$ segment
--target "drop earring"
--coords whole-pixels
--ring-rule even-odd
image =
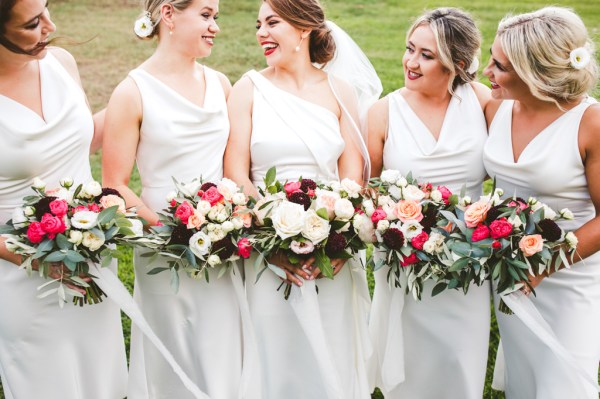
[[[304,39],[304,37],[301,37],[301,41],[299,43],[295,48],[295,52],[299,52],[300,51],[300,47]]]

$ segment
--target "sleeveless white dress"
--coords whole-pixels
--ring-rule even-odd
[[[179,293],[173,293],[170,284],[170,273],[164,272],[157,275],[148,275],[147,271],[166,263],[166,259],[159,259],[150,264],[135,251],[135,282],[134,297],[152,328],[187,374],[201,390],[213,399],[229,399],[245,397],[242,391],[243,343],[241,308],[247,309],[240,272],[233,267],[230,272],[217,279],[217,270],[210,270],[210,283],[203,279],[191,279],[184,272],[180,273]],[[182,182],[188,182],[201,176],[208,181],[222,178],[223,155],[228,138],[229,126],[225,96],[217,72],[204,66],[206,86],[205,104],[200,108],[142,69],[136,69],[128,73],[139,89],[143,105],[143,116],[136,160],[142,183],[141,200],[155,212],[166,208],[166,194],[174,189],[173,177]],[[132,330],[128,399],[182,399],[194,398],[151,342],[135,326]]]
[[[590,98],[562,115],[536,136],[523,151],[518,160],[514,161],[511,132],[513,101],[504,101],[498,110],[490,127],[490,136],[484,149],[484,162],[489,175],[497,178],[497,185],[508,193],[523,197],[534,196],[556,210],[568,208],[574,213],[574,220],[558,222],[563,229],[575,230],[595,216],[595,210],[590,198],[583,164],[578,147],[578,132],[582,114],[595,100]],[[569,269],[563,269],[544,279],[535,290],[537,295],[528,297],[561,343],[593,381],[597,381],[600,352],[600,252],[595,254],[576,264]],[[528,329],[519,317],[496,312],[500,331],[505,362],[504,381],[494,381],[505,386],[506,397],[510,399],[529,399],[598,398],[598,392],[579,377]]]
[[[126,357],[119,308],[107,297],[102,303],[81,307],[67,304],[61,310],[54,296],[38,299],[36,288],[47,281],[34,273],[31,277],[10,262],[0,260],[0,374],[6,398],[89,399],[113,399],[125,397],[127,380]],[[33,178],[38,176],[46,182],[49,189],[59,187],[60,178],[71,176],[75,182],[84,183],[92,180],[89,162],[89,151],[94,129],[93,121],[82,90],[52,54],[48,53],[45,58],[39,61],[42,103],[44,119],[28,108],[0,94],[0,135],[2,144],[0,148],[0,223],[7,222],[14,208],[22,205],[22,198],[33,193],[30,188]]]
[[[381,373],[375,376],[375,384],[380,387],[386,398],[435,399],[481,399],[485,380],[490,320],[490,285],[471,286],[467,295],[457,290],[448,290],[432,298],[433,281],[426,282],[421,301],[415,301],[411,295],[404,295],[404,290],[391,287],[387,281],[387,266],[375,272],[375,286],[370,324]],[[395,169],[406,175],[409,171],[418,181],[446,186],[457,194],[465,184],[471,198],[478,198],[486,174],[482,163],[482,151],[487,135],[486,122],[477,96],[470,85],[459,85],[449,104],[438,141],[411,108],[399,91],[389,94],[389,127],[383,153],[383,169]]]
[[[336,398],[343,399],[370,398],[365,361],[370,345],[368,341],[367,318],[369,298],[365,272],[357,260],[350,260],[333,280],[321,279],[316,282],[319,294],[315,294],[315,281],[305,281],[302,289],[293,285],[290,300],[285,300],[282,291],[276,291],[282,282],[272,271],[265,271],[256,284],[255,256],[245,261],[246,289],[261,362],[263,399],[276,399]],[[304,178],[338,180],[337,163],[345,147],[337,116],[325,108],[302,99],[278,88],[257,71],[251,71],[247,73],[255,85],[252,116],[251,157],[251,178],[255,186],[261,186],[269,167],[276,166],[279,180]]]

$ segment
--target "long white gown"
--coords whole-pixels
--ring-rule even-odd
[[[310,307],[309,299],[314,291],[314,282],[305,282],[301,290],[294,286],[292,296],[286,301],[281,291],[276,291],[282,281],[268,269],[255,284],[257,270],[254,265],[256,257],[245,262],[246,287],[262,368],[263,399],[341,398],[346,399],[370,398],[367,380],[365,358],[370,347],[368,340],[367,317],[369,297],[364,270],[356,259],[349,261],[333,280],[323,279],[317,281],[318,291],[313,317],[305,317]],[[337,116],[325,108],[304,100],[278,88],[257,71],[251,71],[247,74],[255,84],[252,117],[251,155],[251,177],[255,186],[263,185],[263,179],[270,167],[276,166],[278,180],[305,178],[338,180],[337,162],[345,147]],[[322,362],[329,363],[329,375],[322,375]]]
[[[574,221],[560,221],[560,226],[568,231],[577,229],[596,215],[589,193],[585,172],[578,146],[578,132],[581,118],[587,107],[596,101],[590,98],[562,115],[542,131],[525,147],[518,160],[514,160],[511,132],[513,101],[504,101],[498,110],[490,127],[490,136],[484,148],[484,162],[489,175],[497,178],[497,185],[507,192],[524,198],[532,195],[556,210],[568,208],[574,213]],[[561,270],[544,279],[535,290],[537,295],[528,297],[561,343],[593,381],[597,381],[600,352],[600,253],[596,253],[583,261]],[[517,316],[496,312],[501,336],[505,362],[504,381],[494,381],[505,385],[506,397],[510,399],[527,399],[598,398],[598,394],[591,385],[586,383],[531,332]]]
[[[0,260],[0,374],[6,398],[89,399],[111,399],[122,398],[126,396],[127,373],[125,350],[119,308],[106,297],[102,303],[82,307],[66,304],[62,310],[53,296],[38,300],[36,288],[47,281],[35,274],[30,277],[11,262]],[[47,183],[47,188],[58,188],[60,178],[71,176],[75,182],[84,183],[92,180],[89,162],[89,149],[93,134],[93,121],[82,90],[52,54],[48,53],[45,58],[39,61],[42,102],[44,119],[30,109],[7,97],[0,95],[0,135],[2,144],[0,148],[0,223],[7,222],[14,208],[22,205],[22,197],[33,194],[30,187],[34,177],[39,176]]]
[[[467,295],[458,290],[448,290],[431,298],[432,281],[426,282],[421,301],[415,301],[411,295],[404,295],[404,290],[390,287],[386,277],[388,270],[385,266],[375,273],[375,288],[370,323],[370,327],[380,367],[380,374],[375,376],[375,382],[387,398],[436,399],[478,399],[482,397],[485,378],[490,320],[490,285],[471,286]],[[383,151],[383,169],[395,169],[406,175],[409,171],[418,181],[447,186],[455,193],[459,193],[462,186],[466,184],[467,193],[476,199],[480,194],[485,172],[482,160],[482,151],[487,135],[486,122],[479,102],[471,86],[467,84],[458,86],[449,104],[438,141],[415,113],[399,91],[389,94],[389,127]]]
[[[246,397],[242,387],[243,341],[241,310],[246,304],[240,272],[234,269],[217,279],[217,270],[210,270],[210,283],[203,279],[194,280],[181,271],[178,293],[174,293],[170,285],[170,275],[167,271],[157,275],[146,274],[153,268],[166,264],[166,259],[159,259],[151,264],[136,251],[135,258],[135,282],[134,297],[152,328],[187,374],[201,390],[213,399],[230,399]],[[183,183],[202,176],[206,182],[222,178],[222,160],[229,133],[229,125],[225,96],[217,72],[204,66],[206,89],[204,107],[197,106],[142,69],[135,69],[128,74],[135,82],[140,92],[143,105],[143,117],[137,155],[137,163],[142,183],[141,200],[153,210],[159,211],[167,207],[166,195],[175,188],[172,177]],[[193,397],[153,345],[135,326],[132,330],[130,372],[128,399],[184,399]]]

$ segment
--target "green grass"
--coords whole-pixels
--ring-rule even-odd
[[[138,0],[53,0],[50,4],[53,19],[59,29],[57,34],[83,43],[67,47],[78,61],[83,82],[91,106],[96,111],[105,107],[113,89],[126,75],[153,52],[154,43],[140,40],[133,35],[133,22],[139,13]],[[498,21],[506,14],[529,11],[549,4],[542,1],[529,1],[455,0],[450,2],[442,0],[431,1],[371,0],[323,0],[328,17],[347,31],[367,53],[382,81],[385,94],[403,86],[401,58],[404,51],[405,33],[412,20],[426,9],[449,5],[463,8],[473,14],[483,34],[482,65],[487,62],[488,50],[493,40]],[[206,64],[224,73],[234,82],[248,69],[264,67],[264,58],[256,43],[254,27],[260,0],[221,1],[220,19],[219,23],[221,30],[211,57],[205,60]],[[597,42],[600,31],[600,8],[597,0],[559,0],[552,3],[574,8],[582,17]],[[490,345],[490,356],[484,398],[503,398],[504,394],[490,390],[490,380],[498,337],[497,327],[493,321]],[[133,288],[133,274],[130,252],[120,262],[119,276],[129,288]],[[93,174],[100,181],[100,154],[92,156]],[[129,340],[129,320],[124,316],[123,321],[127,344]],[[135,172],[132,179],[132,187],[139,191],[139,178]],[[373,398],[382,398],[377,392]],[[0,385],[0,397],[4,397]]]

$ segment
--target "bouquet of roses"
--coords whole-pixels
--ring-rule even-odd
[[[257,278],[268,268],[285,280],[286,276],[281,269],[269,263],[267,259],[277,252],[283,253],[291,264],[299,264],[302,260],[314,257],[314,263],[324,277],[332,279],[334,274],[330,259],[350,259],[360,250],[367,247],[354,231],[353,220],[357,212],[357,206],[361,203],[360,193],[363,187],[348,178],[339,182],[318,183],[309,179],[303,179],[282,183],[276,179],[276,168],[271,168],[264,179],[265,187],[258,189],[262,197],[254,206],[253,213],[256,221],[252,236],[252,240],[260,254],[255,264],[265,266]],[[286,298],[289,293],[289,288],[286,292]]]
[[[238,257],[249,258],[252,246],[245,234],[251,224],[252,219],[248,205],[248,198],[233,181],[224,178],[217,182],[204,182],[201,178],[185,184],[174,179],[176,190],[167,195],[168,207],[159,213],[159,225],[151,227],[153,232],[149,235],[150,239],[140,242],[139,246],[151,248],[155,250],[141,255],[152,258],[150,263],[160,255],[170,258],[167,267],[157,267],[149,271],[149,274],[156,274],[167,270],[171,271],[171,286],[176,293],[179,286],[179,269],[185,271],[190,277],[197,278],[205,277],[209,281],[208,269],[220,266],[218,277],[223,275],[232,261],[239,259]]]
[[[571,232],[566,232],[555,222],[562,219],[573,219],[573,214],[566,208],[557,213],[547,205],[532,197],[527,200],[514,197],[502,199],[503,190],[494,188],[492,192],[472,204],[468,199],[453,212],[441,212],[447,222],[454,226],[449,235],[447,246],[450,252],[449,261],[449,272],[462,279],[461,284],[469,284],[472,280],[479,281],[483,273],[489,275],[496,284],[498,293],[505,295],[520,289],[526,284],[530,290],[529,275],[539,275],[557,266],[561,262],[568,266],[567,254],[571,254],[571,262],[577,243],[577,237]],[[501,301],[499,309],[505,313],[511,312]]]
[[[385,264],[389,265],[388,281],[393,282],[397,288],[404,285],[407,293],[411,291],[415,299],[420,299],[424,282],[432,278],[436,279],[444,274],[436,258],[443,252],[444,237],[436,226],[439,210],[452,210],[458,199],[445,185],[434,188],[431,184],[420,184],[412,178],[411,174],[405,177],[398,170],[384,170],[380,177],[371,179],[369,185],[372,189],[371,198],[365,198],[362,204],[363,214],[355,218],[355,228],[363,240],[374,243],[375,250],[383,256],[379,259],[372,262],[374,270],[378,270]]]
[[[5,244],[9,251],[23,256],[22,267],[30,273],[36,268],[41,276],[52,279],[38,288],[39,290],[56,285],[40,294],[40,298],[57,294],[61,308],[66,301],[67,296],[72,296],[75,304],[83,305],[102,302],[103,292],[91,278],[88,262],[99,263],[104,267],[110,264],[113,258],[119,256],[119,251],[114,244],[125,242],[128,238],[141,233],[142,223],[133,212],[128,213],[125,207],[125,201],[116,190],[102,187],[95,181],[74,186],[72,178],[65,178],[60,181],[61,188],[46,190],[46,185],[41,179],[35,178],[32,187],[35,194],[24,198],[22,207],[15,208],[12,217],[0,231],[6,239]]]

